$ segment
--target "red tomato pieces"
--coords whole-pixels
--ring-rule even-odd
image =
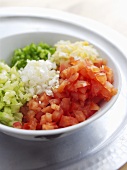
[[[99,110],[100,106],[99,107],[100,102],[105,101],[109,101],[118,91],[112,86],[113,80],[113,72],[106,64],[103,60],[97,60],[94,65],[90,60],[75,60],[71,57],[69,62],[61,63],[59,67],[60,74],[60,78],[59,80],[60,84],[58,88],[53,90],[54,96],[49,96],[45,93],[40,94],[36,99],[31,100],[20,109],[23,114],[23,121],[22,125],[16,122],[14,125],[14,127],[26,129],[37,130],[48,130],[62,128],[74,125],[84,121],[94,114],[95,112]]]

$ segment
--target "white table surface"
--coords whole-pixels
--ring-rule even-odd
[[[93,19],[102,23],[114,29],[120,33],[125,37],[127,37],[127,0],[20,0],[0,0],[0,7],[34,7],[51,8],[65,11],[76,14]],[[126,164],[121,170],[126,170],[127,168]]]

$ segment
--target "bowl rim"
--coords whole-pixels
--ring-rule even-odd
[[[92,116],[83,122],[79,123],[78,124],[67,127],[62,128],[53,130],[32,130],[18,129],[4,125],[5,124],[0,124],[0,130],[3,130],[5,132],[10,132],[14,134],[28,135],[32,136],[35,135],[35,136],[39,135],[46,136],[58,134],[62,134],[67,133],[72,131],[77,130],[82,127],[86,127],[85,126],[90,124],[94,121],[101,117],[108,112],[111,107],[113,107],[116,101],[117,100],[121,90],[121,77],[119,69],[112,59],[109,57],[112,62],[114,65],[117,71],[118,79],[118,85],[117,90],[118,88],[118,93],[114,96],[112,98],[110,103],[110,100],[107,104],[109,105],[103,110],[105,111],[101,110],[101,113],[97,114],[99,112],[97,112]],[[60,34],[64,35],[73,36],[74,38],[81,39],[78,37],[74,36],[70,34],[63,34],[60,32],[55,32],[37,31],[32,31],[28,32],[18,33],[10,35],[0,38],[0,41],[16,36],[20,36],[26,34],[38,34],[43,33]],[[107,39],[99,34],[95,32],[93,33],[96,34],[102,38],[103,38],[109,43],[113,45],[118,48],[118,49],[121,53],[120,49]],[[90,43],[91,45],[91,42]]]

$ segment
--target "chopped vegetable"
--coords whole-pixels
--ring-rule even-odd
[[[59,84],[59,71],[56,71],[56,64],[51,62],[52,61],[46,60],[47,61],[41,60],[37,61],[33,60],[31,61],[26,61],[28,62],[24,69],[19,70],[20,75],[23,82],[24,82],[25,88],[27,93],[31,93],[32,95],[33,96],[40,93],[45,92],[49,95],[52,95],[52,90],[50,89],[57,87]]]
[[[108,67],[105,59],[101,58],[96,49],[86,41],[81,41],[73,43],[69,41],[59,41],[53,48],[47,44],[43,43],[36,45],[34,43],[20,49],[15,50],[14,56],[12,57],[11,68],[2,62],[0,62],[0,123],[20,129],[35,130],[49,130],[67,127],[77,124],[86,120],[87,119],[100,109],[100,102],[108,102],[117,92],[113,85],[114,77],[112,69]]]
[[[47,60],[49,56],[53,54],[55,52],[55,48],[45,43],[40,43],[37,45],[33,43],[23,48],[15,50],[14,55],[12,58],[11,65],[12,66],[16,65],[16,66],[18,69],[23,68],[26,66],[27,62],[27,60]]]
[[[21,108],[21,112],[24,114],[22,128],[25,129],[40,130],[38,129],[48,130],[67,127],[84,121],[94,114],[94,113],[100,109],[100,102],[105,101],[109,101],[118,91],[113,87],[112,82],[112,71],[109,75],[108,66],[102,65],[99,67],[95,66],[89,59],[83,60],[74,60],[74,58],[70,58],[69,62],[65,67],[65,63],[61,63],[59,68],[60,70],[60,83],[59,87],[53,90],[53,96],[48,96],[45,92],[32,99],[26,105]]]
[[[22,113],[19,112],[20,108],[26,101],[30,100],[30,95],[25,92],[24,84],[21,80],[20,75],[15,67],[10,68],[10,67],[2,62],[0,62],[0,123],[2,123],[9,126],[12,126],[15,121],[17,121],[21,122],[22,120]]]
[[[102,61],[102,58],[100,58],[99,54],[95,48],[87,42],[85,41],[78,41],[74,43],[72,43],[69,41],[61,41],[63,40],[59,41],[59,42],[55,44],[56,50],[54,54],[52,55],[51,60],[52,61],[59,65],[61,61],[65,62],[66,61],[71,57],[74,57],[75,59],[79,59],[83,58],[84,59],[88,58],[89,59],[95,63],[96,61],[98,64],[98,60]]]

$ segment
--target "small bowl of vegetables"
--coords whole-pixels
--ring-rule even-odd
[[[108,111],[118,97],[118,91],[120,84],[120,78],[117,66],[114,63],[110,57],[106,56],[104,52],[85,40],[82,40],[72,36],[58,33],[52,33],[34,32],[32,33],[26,33],[9,36],[1,39],[0,43],[1,52],[0,56],[2,56],[0,63],[0,130],[12,136],[24,139],[36,140],[41,139],[43,140],[55,138],[68,134],[94,121]],[[7,50],[1,50],[5,48],[6,46]]]

